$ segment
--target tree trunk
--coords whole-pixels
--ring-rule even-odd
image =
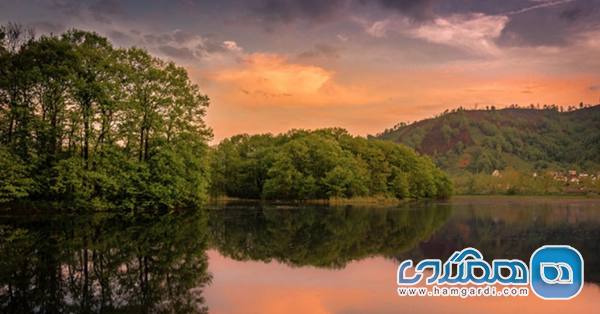
[[[139,160],[141,163],[143,156],[143,152],[144,134],[144,129],[142,126],[140,133],[140,141],[139,156]]]

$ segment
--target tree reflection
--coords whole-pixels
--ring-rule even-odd
[[[202,294],[203,288],[211,282],[211,276],[207,271],[208,263],[207,250],[207,215],[203,214],[123,217],[106,215],[59,215],[19,218],[4,218],[0,224],[0,313],[207,313]]]
[[[210,211],[211,245],[223,255],[238,260],[256,260],[268,262],[274,260],[296,267],[309,266],[328,268],[343,268],[348,262],[376,255],[390,255],[410,249],[421,241],[425,241],[452,216],[452,205],[429,203],[410,207],[406,206],[381,208],[353,206],[294,206],[256,205],[252,208],[230,204]]]
[[[469,247],[478,248],[488,262],[498,259],[519,259],[528,263],[533,252],[543,245],[569,245],[575,248],[582,254],[584,261],[585,282],[600,283],[600,245],[600,217],[596,203],[581,202],[567,203],[563,202],[533,201],[496,202],[469,200],[456,203],[453,217],[427,241],[421,243],[411,250],[395,256],[400,261],[411,259],[416,263],[423,259],[439,259],[446,261],[454,252]]]

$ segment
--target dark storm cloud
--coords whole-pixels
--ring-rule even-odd
[[[317,0],[260,0],[250,4],[251,11],[260,17],[262,22],[269,23],[283,23],[287,24],[302,20],[317,24],[328,23],[341,16],[349,0],[331,0],[327,1]]]
[[[180,2],[179,5],[184,11],[189,12],[196,12],[199,10],[199,6],[193,1],[189,0],[184,0]]]
[[[146,43],[151,45],[156,44],[161,45],[165,45],[173,42],[174,40],[173,36],[170,34],[147,34],[143,36],[143,37]]]
[[[173,32],[173,38],[177,43],[182,44],[183,44],[198,38],[198,35],[194,34],[184,31],[178,29]]]
[[[110,23],[110,19],[109,16],[125,16],[126,13],[121,4],[115,1],[111,0],[102,0],[102,1],[94,3],[88,7],[89,11],[96,20],[105,23]]]
[[[577,36],[578,32],[584,29],[594,29],[600,26],[598,11],[594,8],[600,1],[594,0],[579,0],[566,3],[557,3],[556,5],[544,7],[517,14],[510,15],[510,20],[503,31],[499,41],[499,45],[510,46],[564,46],[569,45],[571,39]]]
[[[81,14],[82,5],[80,1],[76,0],[49,0],[48,3],[51,9],[59,11],[67,15],[72,16],[80,16]]]
[[[209,54],[220,53],[224,53],[229,52],[229,51],[226,46],[222,43],[211,41],[207,41],[200,45],[199,44],[198,49]]]
[[[250,3],[251,10],[262,22],[270,24],[279,23],[290,24],[299,21],[306,21],[312,24],[326,24],[347,18],[354,13],[360,13],[367,8],[379,8],[386,12],[391,11],[401,14],[408,17],[414,21],[422,21],[434,18],[436,10],[444,0],[378,0],[374,1],[360,0],[331,0],[327,1],[319,0],[260,0]]]
[[[439,6],[443,0],[376,0],[383,8],[388,9],[394,10],[416,21],[422,21],[432,19],[435,15],[435,11]]]
[[[187,60],[194,59],[195,57],[194,53],[189,48],[181,47],[182,48],[169,45],[163,45],[159,47],[160,51],[169,57],[177,59]]]
[[[378,22],[392,20],[397,17],[407,17],[415,25],[407,25],[408,29],[430,23],[433,18],[449,19],[454,16],[468,16],[472,13],[481,13],[487,15],[504,15],[510,17],[500,37],[492,40],[501,47],[526,46],[568,46],[580,32],[600,29],[600,0],[576,0],[569,2],[551,1],[505,0],[343,0],[227,0],[220,1],[186,0],[171,1],[159,0],[148,1],[138,0],[123,1],[114,0],[37,0],[43,4],[40,9],[50,14],[43,17],[24,11],[29,23],[42,33],[58,33],[71,26],[70,22],[77,21],[76,25],[85,28],[87,22],[91,27],[97,21],[112,24],[112,28],[121,30],[135,28],[140,33],[126,32],[132,40],[142,38],[145,45],[156,47],[160,46],[187,47],[193,50],[198,49],[206,53],[224,53],[227,49],[221,40],[234,40],[251,50],[252,45],[239,38],[209,39],[205,32],[226,32],[222,26],[246,28],[256,26],[270,32],[281,30],[281,34],[290,34],[290,29],[304,31],[301,27],[306,26],[316,30],[308,42],[323,42],[318,33],[320,26],[337,27],[330,35],[353,33],[355,39],[359,40],[361,32]],[[297,58],[305,59],[326,57],[332,59],[339,58],[339,52],[328,52],[315,46],[305,46]],[[0,0],[1,4],[9,10],[14,7],[9,0]],[[405,33],[400,29],[386,29],[399,34]],[[192,23],[208,23],[201,29]],[[196,41],[205,43],[199,48],[194,48],[198,43],[188,44]],[[181,14],[180,8],[194,16]],[[284,25],[301,26],[299,28],[281,27]],[[22,6],[34,6],[27,3]],[[402,38],[405,42],[411,38]],[[262,35],[257,34],[255,40]],[[206,16],[210,19],[200,19]]]
[[[573,23],[585,18],[591,14],[594,10],[593,8],[592,8],[573,7],[575,8],[569,8],[562,11],[559,15],[559,17]]]
[[[146,45],[155,47],[164,54],[170,57],[178,59],[188,59],[197,58],[213,54],[218,54],[231,53],[234,49],[232,51],[231,43],[219,41],[220,36],[215,33],[208,33],[204,36],[176,29],[175,31],[169,33],[149,34],[141,36]]]
[[[340,53],[339,55],[340,48],[338,47],[327,44],[316,44],[313,49],[308,50],[301,53],[298,57],[305,60],[311,60],[323,57],[329,60],[336,60],[341,58]]]
[[[25,26],[32,28],[39,34],[52,34],[57,35],[63,32],[67,29],[63,24],[46,21],[36,21],[25,24]]]
[[[559,18],[557,14],[550,14],[542,15],[529,13],[525,14],[512,16],[511,19],[503,30],[498,42],[502,46],[562,46],[566,44],[565,27],[567,22]]]
[[[113,30],[108,33],[110,38],[121,42],[122,41],[127,41],[131,38],[124,33],[117,30]]]

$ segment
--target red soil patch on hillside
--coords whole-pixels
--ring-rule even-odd
[[[421,154],[433,155],[435,152],[442,153],[455,148],[457,143],[460,141],[467,147],[476,145],[468,129],[462,129],[459,135],[451,138],[448,142],[441,132],[444,119],[439,117],[420,121],[409,126],[394,142],[401,143],[404,136],[410,134],[413,129],[419,127],[430,130],[426,135],[419,150]],[[483,120],[495,124],[497,127],[508,126],[515,123],[520,117],[526,121],[525,130],[533,130],[541,121],[542,117],[549,114],[553,115],[568,114],[549,110],[543,110],[519,108],[507,108],[493,111],[489,110],[470,110],[459,113],[457,112],[448,114],[453,115],[463,114],[471,120],[479,122]],[[503,117],[506,121],[502,123],[489,117],[494,114],[497,114]],[[584,114],[579,112],[587,111],[586,109],[577,110],[578,114]],[[597,108],[586,108],[590,110]]]
[[[456,167],[465,167],[469,165],[471,161],[471,154],[468,153],[464,153],[461,157],[461,159],[456,163]]]
[[[421,148],[420,152],[429,155],[433,155],[435,151],[442,153],[455,148],[459,141],[463,143],[467,147],[471,146],[475,144],[468,129],[462,129],[458,136],[452,137],[448,141],[444,136],[441,131],[442,123],[438,120],[435,126],[426,136],[421,144]]]

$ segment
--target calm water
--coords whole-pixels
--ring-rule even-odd
[[[147,215],[131,217],[113,214],[20,216],[0,212],[0,313],[367,313],[538,313],[600,313],[600,204],[599,200],[544,200],[458,199],[447,202],[418,203],[398,206],[379,206],[267,205],[236,203],[208,206],[207,211],[193,214]],[[577,248],[584,258],[586,284],[580,295],[569,301],[544,301],[533,295],[526,297],[476,297],[464,299],[455,297],[401,297],[397,295],[396,272],[400,262],[410,258],[416,263],[425,258],[447,259],[453,252],[470,246],[479,249],[488,261],[498,258],[521,259],[527,262],[536,249],[545,244],[566,244]]]

